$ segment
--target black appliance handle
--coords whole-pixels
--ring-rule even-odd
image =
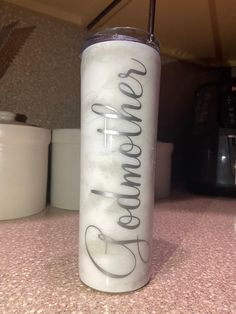
[[[235,186],[236,184],[236,135],[230,134],[228,136],[227,134],[228,149],[229,153],[229,157],[231,169],[232,175],[234,178]]]

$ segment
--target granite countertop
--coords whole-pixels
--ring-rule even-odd
[[[236,231],[236,199],[202,197],[190,195],[179,195],[166,200],[159,201],[155,208],[154,230],[153,274],[150,283],[143,288],[132,293],[120,294],[108,294],[92,290],[80,282],[78,275],[78,224],[79,216],[78,212],[61,210],[50,207],[37,215],[22,219],[0,222],[0,313],[25,313],[93,313],[143,313],[147,314],[162,313],[218,313],[236,313],[236,295],[235,283],[236,279],[235,262],[236,243],[235,239]]]

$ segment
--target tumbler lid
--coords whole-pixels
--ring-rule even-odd
[[[109,41],[129,41],[141,43],[145,44],[153,48],[159,53],[160,51],[159,43],[156,39],[152,37],[152,40],[150,40],[150,34],[140,29],[129,27],[113,27],[115,28],[110,28],[103,30],[105,31],[98,32],[90,36],[86,39],[84,44],[82,48],[82,52],[83,51],[90,46],[97,43]]]

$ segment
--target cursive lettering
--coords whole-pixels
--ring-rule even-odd
[[[101,229],[93,225],[91,225],[86,228],[85,235],[86,250],[91,260],[97,269],[106,275],[112,278],[123,278],[129,276],[133,272],[136,267],[137,262],[137,258],[130,246],[136,245],[137,251],[139,255],[142,262],[147,263],[149,260],[149,254],[146,256],[142,255],[140,248],[141,244],[146,246],[147,253],[149,250],[149,243],[145,240],[138,239],[121,240],[117,240],[104,234]],[[122,269],[119,269],[121,273],[119,273],[113,269],[117,268],[111,262],[112,259],[115,264],[117,257],[114,257],[113,250],[118,248],[120,253],[119,256],[120,260],[123,261],[127,260],[129,261],[127,269],[122,273]],[[100,252],[100,254],[104,254],[105,258],[101,259],[97,258],[97,254],[93,252],[94,248],[100,246],[101,242],[103,245],[104,252]],[[108,258],[111,263],[105,263]]]
[[[145,250],[149,250],[149,242],[143,239],[139,240],[137,231],[142,222],[136,210],[140,207],[141,203],[140,197],[141,181],[141,175],[140,171],[142,150],[136,141],[142,132],[140,113],[142,106],[143,87],[139,77],[145,76],[147,72],[145,65],[137,59],[131,58],[132,62],[136,65],[135,68],[130,68],[124,73],[119,73],[118,76],[122,81],[118,83],[118,89],[122,96],[126,97],[127,101],[121,105],[119,110],[110,105],[99,103],[94,103],[91,108],[92,112],[100,116],[104,121],[104,128],[98,128],[97,132],[104,135],[106,147],[107,136],[113,136],[122,138],[123,142],[119,145],[118,152],[128,161],[121,163],[121,168],[123,172],[123,180],[119,185],[126,188],[127,193],[119,193],[107,190],[103,191],[94,189],[91,190],[92,193],[99,196],[116,200],[117,205],[125,211],[116,222],[120,227],[134,232],[136,230],[136,238],[131,240],[117,240],[103,233],[100,228],[93,225],[87,227],[85,238],[87,252],[94,265],[103,273],[113,278],[123,278],[130,275],[136,267],[137,259],[137,253],[143,263],[149,262],[149,252],[147,258],[141,253],[141,244],[145,244]],[[108,248],[113,248],[116,246],[122,248],[125,256],[129,256],[129,260],[130,269],[122,274],[118,274],[108,270],[96,260],[96,254],[94,254],[89,245],[91,238],[87,235],[94,231],[97,236],[95,242],[99,241],[103,243],[105,248],[105,254],[108,254]],[[116,124],[116,129],[112,123],[113,128],[108,128],[107,125],[114,120],[123,122]],[[136,254],[133,249],[132,244],[136,244]]]

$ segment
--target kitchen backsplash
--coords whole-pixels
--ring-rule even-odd
[[[0,80],[0,110],[7,110],[26,115],[29,123],[51,128],[71,128],[80,126],[80,49],[82,40],[85,32],[77,26],[71,25],[43,15],[37,14],[25,9],[2,2],[0,4],[0,68],[5,69],[10,57],[13,60],[5,73]]]

